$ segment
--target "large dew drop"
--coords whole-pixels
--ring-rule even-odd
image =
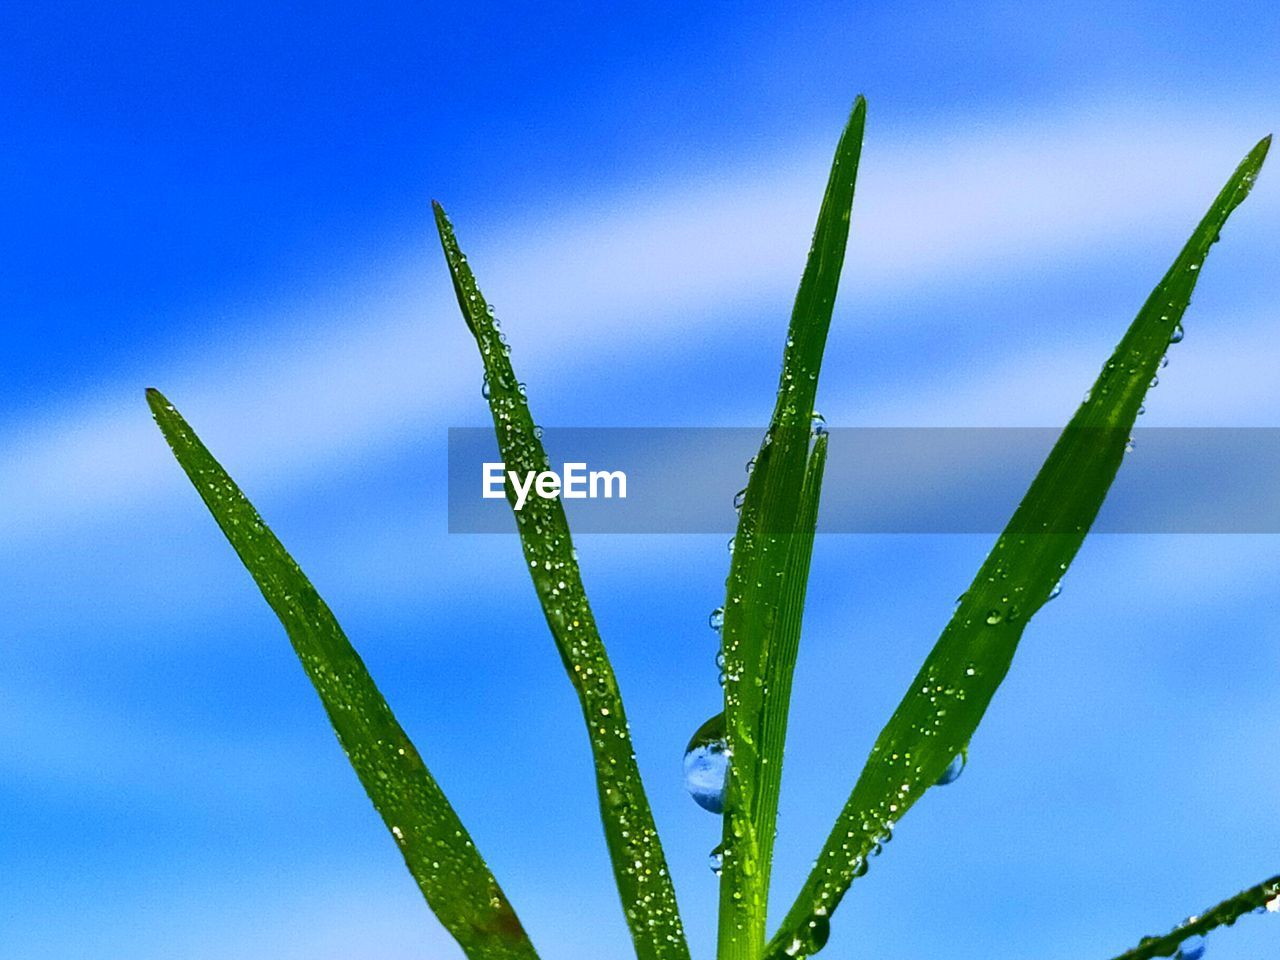
[[[783,948],[782,956],[788,958],[806,958],[822,949],[829,939],[830,927],[825,910],[820,908],[808,920]]]
[[[725,736],[724,717],[722,713],[712,717],[695,732],[686,748],[683,762],[686,788],[693,799],[698,805],[715,814],[723,814],[724,795],[730,757]]]
[[[708,860],[709,866],[714,875],[720,877],[723,871],[724,855],[724,845],[720,844],[710,852]]]
[[[1182,942],[1174,956],[1174,960],[1200,960],[1204,957],[1206,948],[1204,938],[1200,936],[1192,936]]]
[[[944,786],[955,782],[963,772],[967,761],[966,754],[963,751],[955,756],[935,783],[939,786]]]

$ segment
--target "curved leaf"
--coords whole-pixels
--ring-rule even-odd
[[[1274,876],[1222,902],[1198,915],[1188,919],[1163,936],[1144,938],[1138,946],[1118,956],[1113,960],[1149,960],[1153,958],[1174,956],[1183,942],[1192,937],[1202,936],[1221,926],[1231,926],[1247,912],[1280,912],[1280,876]]]
[[[1188,304],[1205,257],[1230,213],[1248,194],[1269,148],[1270,137],[1260,142],[1241,163],[1104,366],[1090,392],[1056,444],[909,689],[873,747],[869,759],[810,874],[769,947],[769,957],[799,957],[816,952],[826,941],[829,917],[854,879],[866,870],[868,856],[892,835],[894,825],[967,746],[1008,668],[1028,619],[1047,601],[1084,540],[1125,455],[1128,434]]]
[[[727,585],[722,644],[726,678],[724,697],[727,745],[732,758],[726,791],[720,900],[719,953],[721,960],[755,960],[764,944],[770,870],[794,651],[781,656],[776,648],[785,642],[783,608],[797,589],[793,578],[806,574],[812,531],[801,523],[803,489],[809,456],[816,386],[844,258],[866,115],[866,101],[858,97],[839,142],[790,322],[775,410],[748,484],[739,521]],[[807,537],[805,570],[791,560],[798,546]]]
[[[147,390],[147,399],[157,422],[178,461],[280,621],[320,699],[348,759],[399,848],[426,901],[471,960],[536,960],[537,954],[514,911],[458,817],[400,725],[329,608],[232,479],[217,462],[176,409],[156,390]]]
[[[666,861],[638,770],[620,691],[585,593],[561,500],[531,496],[518,511],[514,489],[508,480],[506,488],[533,583],[555,643],[579,697],[594,757],[602,822],[618,888],[637,954],[643,960],[687,960],[689,954]],[[436,202],[433,211],[462,314],[479,347],[488,385],[488,400],[505,469],[521,474],[548,469],[548,462],[521,385],[515,378],[506,343],[477,285],[442,207]]]

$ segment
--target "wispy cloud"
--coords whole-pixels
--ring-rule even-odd
[[[1057,258],[1111,248],[1166,225],[1181,234],[1258,131],[1210,114],[1150,116],[1132,104],[1125,110],[1066,110],[914,134],[873,132],[865,150],[847,284],[865,316],[874,318],[874,306],[962,280],[998,283],[1048,267]],[[461,226],[488,291],[538,337],[520,339],[520,366],[531,375],[570,364],[590,369],[624,354],[636,365],[668,335],[723,324],[727,308],[787,302],[794,288],[825,174],[830,138],[823,136],[793,156],[747,159],[710,178],[667,173],[645,185],[623,184],[614,195],[571,200],[545,222],[511,217],[496,235],[468,222]],[[392,250],[379,294],[367,282],[335,295],[325,311],[281,309],[261,319],[268,333],[208,355],[159,363],[152,379],[177,399],[221,454],[255,476],[258,489],[326,469],[336,458],[385,451],[426,428],[445,424],[477,381],[442,273],[416,255]],[[116,382],[90,392],[60,392],[52,412],[19,425],[0,438],[0,534],[16,538],[167,494],[177,483],[140,402],[141,382]],[[975,421],[1014,387],[993,388],[994,371],[938,409],[969,411]],[[1253,205],[1275,209],[1279,193],[1264,182]],[[752,335],[759,321],[747,320],[741,332]],[[1201,406],[1216,402],[1201,390]]]

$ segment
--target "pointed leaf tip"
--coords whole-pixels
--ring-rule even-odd
[[[1053,587],[1067,571],[1103,503],[1124,455],[1123,440],[1131,430],[1163,355],[1190,302],[1200,268],[1229,215],[1248,195],[1270,144],[1269,136],[1258,143],[1236,168],[1162,280],[1148,298],[1094,384],[1089,403],[1082,404],[1059,439],[920,670],[915,681],[880,734],[844,808],[802,888],[765,953],[771,958],[794,952],[792,944],[804,945],[814,916],[823,917],[824,941],[827,921],[851,885],[865,870],[869,857],[970,740],[1012,662],[1025,625],[1052,595]],[[1190,928],[1184,924],[1171,939],[1151,941],[1120,960],[1143,960],[1171,956]],[[911,756],[913,766],[906,772],[893,760]],[[730,777],[731,786],[741,760],[735,755]],[[938,708],[942,691],[948,691],[945,711]],[[1025,600],[1015,606],[1009,598],[1019,592]],[[726,637],[734,624],[726,617]]]
[[[428,905],[460,945],[468,960],[539,960],[513,908],[449,802],[413,746],[329,608],[260,515],[174,407],[153,387],[145,391],[156,419],[177,460],[280,621],[324,707],[334,731],[369,798],[384,821]]]
[[[638,768],[620,692],[585,593],[562,501],[538,498],[513,513],[533,585],[562,660],[576,690],[589,728],[605,839],[638,960],[688,960],[689,955],[670,874]],[[486,377],[493,389],[486,394],[493,419],[500,455],[510,468],[539,470],[547,457],[525,398],[514,387],[518,380],[475,279],[440,203],[434,203],[436,223],[462,316],[477,343]]]

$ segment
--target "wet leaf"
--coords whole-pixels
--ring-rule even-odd
[[[585,593],[563,506],[558,498],[529,497],[520,510],[515,510],[516,494],[509,480],[506,487],[527,565],[552,636],[580,700],[594,759],[601,816],[617,885],[638,957],[642,960],[687,960],[689,955],[668,868],[639,772],[618,684]],[[516,379],[504,340],[456,240],[453,228],[439,203],[434,205],[436,222],[462,314],[480,349],[487,385],[486,394],[505,468],[521,475],[547,469],[549,463],[529,408],[523,387]]]
[[[804,487],[810,459],[817,382],[844,259],[867,107],[859,96],[839,142],[790,322],[774,413],[749,480],[737,530],[727,586],[722,644],[726,677],[724,697],[727,737],[732,760],[726,795],[720,910],[720,960],[755,960],[763,946],[770,874],[794,651],[786,646],[798,640],[799,618],[807,569],[816,515],[805,515]]]
[[[1271,142],[1266,137],[1242,161],[1161,282],[1155,288],[1097,378],[1092,390],[1064,431],[872,750],[870,756],[811,873],[769,946],[768,957],[803,957],[816,951],[810,934],[816,922],[822,929],[854,879],[865,871],[871,852],[890,837],[897,821],[942,775],[955,757],[964,751],[1005,675],[1028,620],[1050,597],[1083,542],[1125,455],[1128,435],[1169,343],[1180,335],[1181,322],[1206,256],[1228,217],[1249,193]]]
[[[472,960],[536,960],[537,955],[515,912],[448,801],[397,720],[327,605],[245,496],[174,407],[156,390],[146,392],[155,419],[178,461],[280,621],[322,703],[344,752],[390,833],[429,906]]]

